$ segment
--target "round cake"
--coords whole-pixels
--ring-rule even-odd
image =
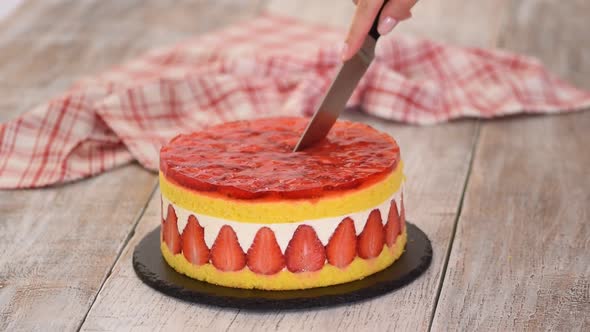
[[[166,262],[178,272],[199,280],[228,287],[271,290],[288,290],[327,286],[361,279],[389,267],[402,254],[406,243],[406,232],[402,188],[404,180],[399,147],[393,138],[364,124],[338,120],[324,140],[303,151],[292,152],[308,121],[304,118],[290,117],[286,118],[270,118],[232,122],[210,127],[201,131],[176,137],[160,150],[160,182],[162,210],[161,251]]]

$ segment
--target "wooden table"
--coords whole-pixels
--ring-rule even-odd
[[[426,274],[400,291],[363,303],[327,309],[286,312],[253,313],[189,304],[166,297],[142,284],[131,269],[131,254],[136,243],[159,223],[157,176],[133,164],[81,182],[39,190],[0,191],[0,330],[208,330],[261,331],[265,330],[356,331],[541,330],[590,331],[590,111],[560,116],[519,116],[490,121],[464,120],[431,127],[415,127],[355,116],[395,135],[403,149],[408,172],[408,216],[432,238],[435,259]],[[63,90],[84,75],[90,75],[138,55],[147,50],[211,30],[270,9],[316,21],[345,26],[353,9],[349,0],[265,1],[110,1],[88,0],[84,1],[29,1],[0,25],[0,121],[6,121]],[[414,9],[414,20],[400,25],[395,33],[411,33],[457,44],[504,48],[538,56],[556,73],[585,88],[590,88],[590,26],[588,19],[590,4],[587,0],[423,0]]]

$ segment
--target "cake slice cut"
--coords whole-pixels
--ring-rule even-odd
[[[175,137],[160,150],[160,182],[162,210],[161,249],[164,259],[178,272],[198,280],[229,287],[271,290],[288,290],[327,286],[361,279],[388,267],[402,254],[406,243],[405,214],[402,196],[404,177],[399,147],[393,138],[364,124],[339,120],[324,140],[304,151],[293,153],[293,148],[309,120],[296,117],[283,117],[231,122]]]

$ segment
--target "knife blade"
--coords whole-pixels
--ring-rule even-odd
[[[323,99],[307,126],[294,149],[294,152],[300,151],[323,139],[328,133],[344,108],[351,95],[368,68],[374,58],[375,47],[377,40],[380,36],[377,30],[378,21],[381,11],[380,10],[374,21],[370,31],[359,51],[350,59],[342,64]]]

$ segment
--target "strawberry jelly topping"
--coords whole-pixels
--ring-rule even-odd
[[[264,119],[232,122],[210,127],[205,130],[186,135],[179,135],[160,150],[160,168],[166,177],[185,187],[199,191],[214,191],[226,196],[242,199],[249,199],[266,197],[301,198],[321,197],[335,191],[355,188],[370,180],[387,174],[395,168],[400,157],[399,147],[391,137],[364,124],[338,120],[326,139],[303,151],[294,153],[292,151],[309,120],[302,118],[268,118]]]

